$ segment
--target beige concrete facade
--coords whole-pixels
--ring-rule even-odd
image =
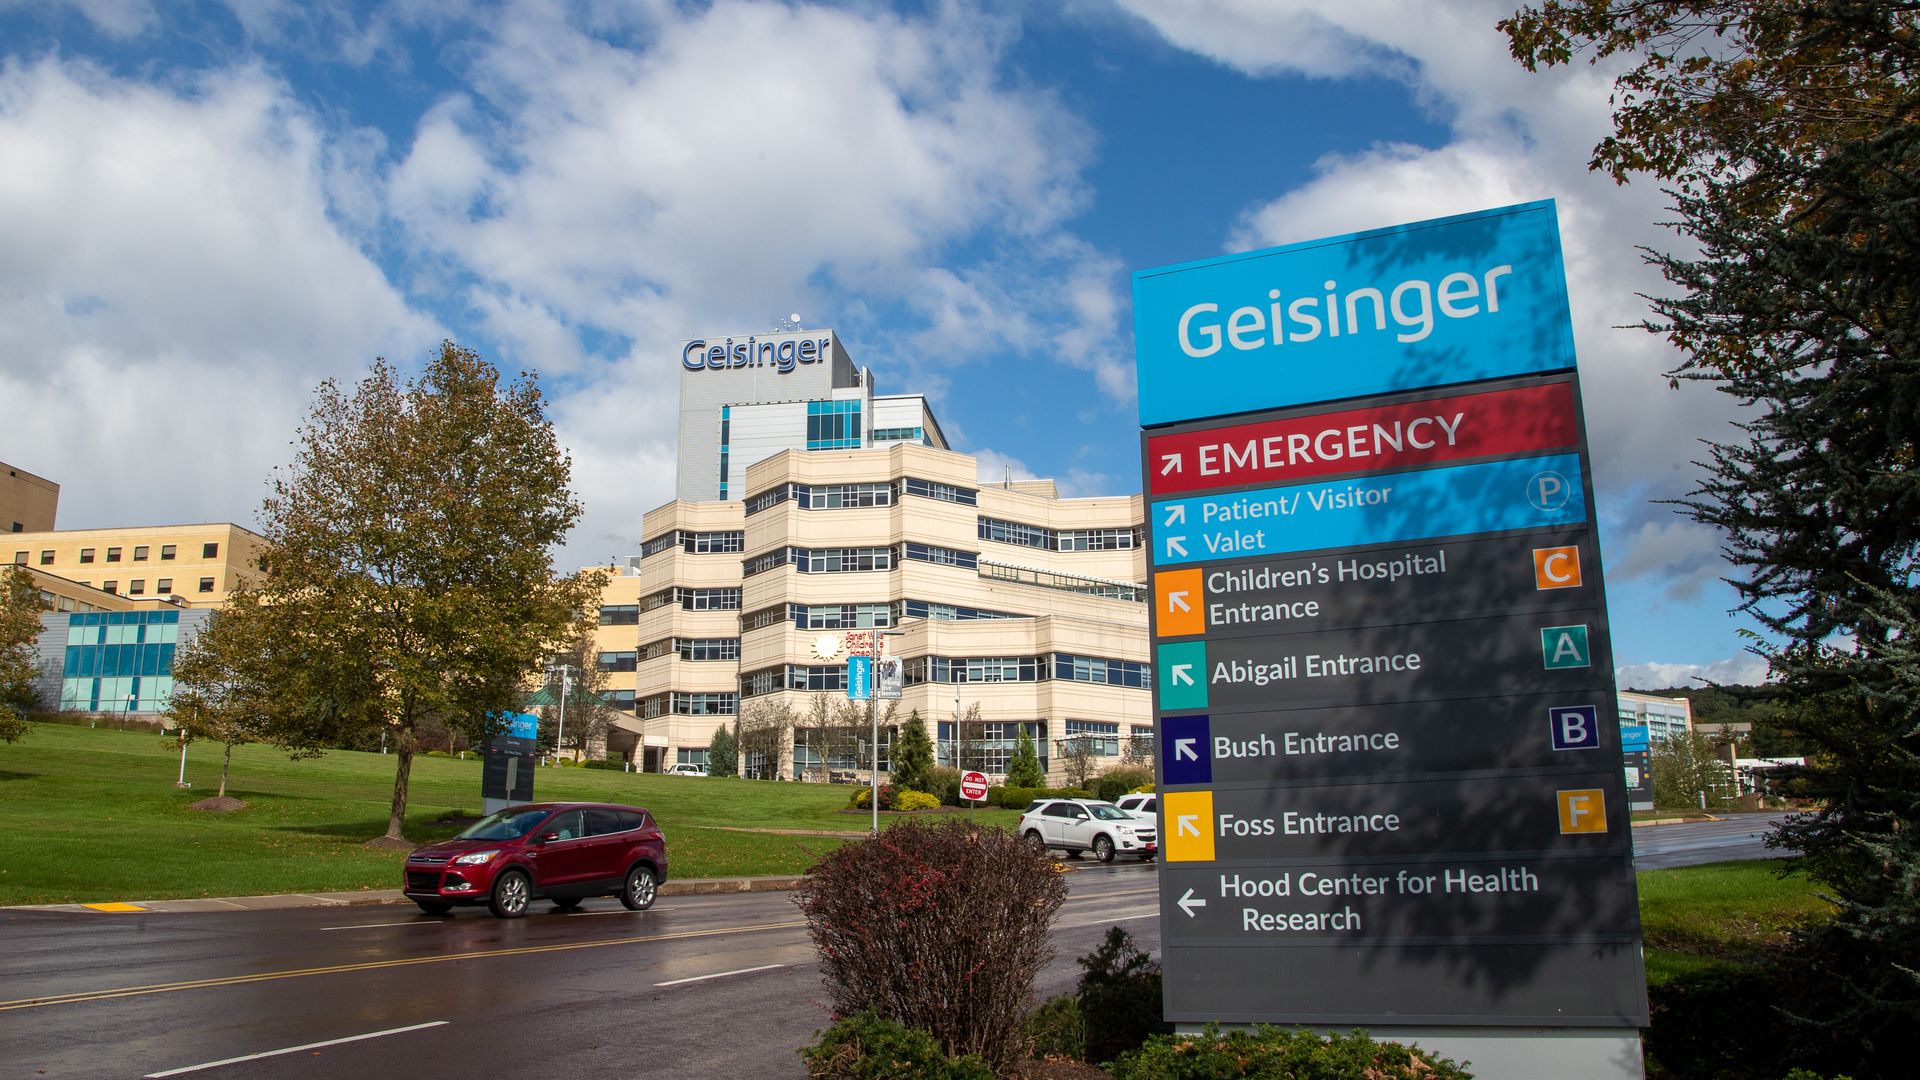
[[[0,461],[0,532],[14,533],[45,532],[55,530],[60,487],[57,483]]]
[[[224,604],[229,593],[255,574],[267,542],[256,533],[231,523],[198,524],[13,533],[5,538],[12,546],[0,549],[0,557],[40,572],[61,577],[85,587],[136,601],[167,600],[190,608],[217,607]]]
[[[609,670],[608,686],[634,694],[635,711],[610,742],[615,750],[637,747],[647,769],[703,760],[714,730],[737,715],[787,704],[805,718],[817,698],[844,705],[846,656],[822,657],[816,643],[851,626],[896,629],[888,650],[906,659],[907,684],[896,717],[918,714],[950,764],[956,709],[986,726],[962,729],[988,773],[1003,772],[1020,724],[1033,736],[1053,778],[1061,777],[1061,743],[1075,737],[1096,747],[1099,767],[1117,765],[1131,748],[1150,748],[1152,722],[1141,498],[1060,499],[1049,481],[981,484],[973,456],[903,442],[884,449],[780,452],[747,468],[739,501],[670,503],[645,515],[643,552],[602,591],[601,655],[634,670]],[[820,759],[802,732],[771,766],[789,778],[850,764]]]
[[[38,589],[41,603],[47,611],[62,612],[129,611],[169,603],[162,598],[133,599],[81,584],[77,582],[27,566],[26,570]]]

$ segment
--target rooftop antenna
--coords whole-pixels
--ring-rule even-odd
[[[790,314],[783,318],[776,319],[773,327],[776,332],[794,332],[802,329],[801,315],[796,312]]]
[[[1005,477],[1003,483],[1003,488],[1010,490],[1011,484],[1011,472],[1010,463],[1005,466]]]

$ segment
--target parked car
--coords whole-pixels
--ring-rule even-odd
[[[1157,825],[1157,793],[1148,792],[1124,795],[1115,800],[1115,805],[1138,819]]]
[[[1153,858],[1157,851],[1157,826],[1151,821],[1142,821],[1111,803],[1087,799],[1047,799],[1023,813],[1018,826],[1019,835],[1035,847],[1064,850],[1072,854],[1090,850],[1100,862],[1111,862],[1119,854],[1135,855],[1145,859]]]
[[[669,767],[666,771],[665,775],[707,777],[709,774],[708,766],[689,763],[679,763]]]
[[[665,839],[652,815],[642,808],[601,804],[563,803],[516,805],[487,816],[452,839],[414,850],[404,864],[403,892],[428,914],[441,915],[458,906],[485,904],[500,918],[520,918],[535,899],[546,898],[560,911],[572,911],[588,897],[617,896],[628,909],[638,911],[651,907],[669,871]]]

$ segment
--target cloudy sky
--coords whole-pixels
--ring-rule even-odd
[[[376,354],[415,367],[446,336],[542,377],[589,513],[565,560],[596,563],[637,550],[642,512],[670,499],[679,342],[687,337],[762,330],[790,311],[837,333],[886,390],[928,392],[950,437],[992,476],[1054,476],[1071,495],[1139,491],[1128,274],[1157,265],[1540,198],[1558,199],[1600,502],[1616,654],[1624,686],[1754,678],[1711,534],[1653,501],[1687,491],[1702,437],[1723,433],[1731,406],[1708,389],[1667,385],[1675,354],[1633,324],[1662,283],[1641,265],[1635,246],[1670,244],[1656,185],[1616,186],[1585,171],[1591,145],[1607,131],[1609,76],[1585,67],[1531,77],[1512,62],[1494,25],[1512,6],[1480,0],[1064,0],[1060,3],[484,2],[298,0],[0,0],[0,459],[62,483],[61,528],[227,519],[249,525],[317,381],[357,375]]]

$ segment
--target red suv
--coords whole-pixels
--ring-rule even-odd
[[[454,906],[487,903],[494,916],[517,919],[535,898],[548,898],[561,911],[573,910],[587,897],[618,896],[629,910],[645,910],[653,904],[668,867],[664,836],[645,809],[603,804],[520,804],[489,815],[450,840],[416,849],[406,860],[403,892],[428,914],[445,914]]]

